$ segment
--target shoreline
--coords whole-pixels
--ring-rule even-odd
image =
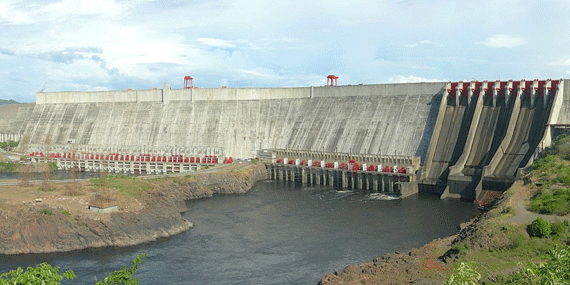
[[[119,211],[111,213],[96,213],[85,209],[87,202],[94,194],[88,193],[82,196],[73,196],[58,192],[34,193],[36,186],[27,191],[41,197],[38,203],[19,204],[5,202],[0,195],[0,255],[7,255],[64,252],[82,249],[115,246],[123,247],[135,245],[175,235],[188,230],[192,227],[192,223],[182,217],[181,213],[187,210],[184,201],[209,197],[215,194],[243,194],[250,190],[255,182],[265,179],[266,175],[264,164],[250,164],[231,167],[205,173],[196,172],[183,176],[147,179],[152,188],[140,196],[136,196],[118,199]],[[87,182],[73,183],[77,187],[88,188]]]

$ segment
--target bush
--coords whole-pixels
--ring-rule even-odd
[[[556,248],[549,252],[550,260],[546,262],[537,264],[528,264],[519,271],[512,274],[506,283],[511,284],[570,284],[570,264],[570,247],[560,249]]]
[[[551,224],[551,235],[555,236],[562,235],[566,233],[568,229],[570,224],[569,223],[566,219],[565,221],[556,222]]]
[[[460,284],[479,284],[479,280],[481,279],[481,275],[474,267],[474,262],[468,263],[461,262],[458,267],[456,267],[450,277],[446,280],[445,285]]]
[[[48,215],[52,215],[52,213],[49,209],[45,208],[43,208],[39,211],[41,214]]]
[[[121,284],[128,285],[134,285],[138,284],[138,279],[133,277],[133,275],[136,271],[138,269],[138,265],[142,262],[143,258],[147,256],[144,252],[141,254],[136,256],[132,263],[132,265],[130,268],[124,267],[122,269],[109,274],[102,282],[100,281],[95,284],[98,285],[117,285]]]
[[[565,215],[570,213],[570,189],[557,189],[552,192],[543,192],[530,203],[530,210],[536,212],[543,214],[552,214]]]
[[[59,267],[54,267],[47,263],[43,262],[35,267],[36,268],[28,267],[25,272],[21,267],[15,270],[11,270],[7,273],[0,274],[0,284],[16,284],[37,285],[48,284],[52,285],[61,284],[60,281],[65,277],[66,279],[73,280],[76,276],[72,270],[66,271],[59,275]]]
[[[24,284],[27,285],[61,285],[61,281],[65,278],[72,281],[76,276],[72,269],[61,273],[59,273],[59,267],[54,267],[46,262],[44,262],[34,267],[36,268],[28,267],[25,271],[20,267],[15,270],[11,270],[7,273],[0,274],[0,285]],[[134,285],[138,284],[138,279],[133,276],[146,254],[142,253],[133,260],[133,264],[130,268],[124,267],[120,270],[111,273],[102,281],[97,282],[96,285]]]
[[[543,238],[549,237],[551,233],[551,224],[543,219],[539,217],[539,218],[535,219],[532,223],[527,226],[527,231],[530,237],[534,237]]]

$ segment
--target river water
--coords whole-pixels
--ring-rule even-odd
[[[246,195],[216,195],[210,198],[186,202],[189,210],[182,214],[196,226],[189,231],[166,239],[131,247],[82,250],[68,253],[44,254],[16,256],[0,256],[0,272],[6,272],[19,266],[26,267],[45,261],[64,270],[73,269],[79,277],[72,284],[92,284],[104,278],[109,272],[131,264],[132,259],[139,253],[145,252],[148,256],[141,265],[136,275],[139,279],[139,284],[316,284],[326,273],[341,269],[350,264],[363,263],[389,252],[402,251],[425,244],[431,240],[455,233],[459,224],[475,216],[479,212],[473,204],[456,200],[441,200],[431,195],[418,195],[403,199],[357,191],[338,191],[333,188],[297,186],[285,182],[266,181],[257,183]]]

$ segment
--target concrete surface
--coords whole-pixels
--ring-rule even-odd
[[[292,149],[369,154],[382,154],[425,157],[435,118],[427,118],[435,116],[444,83],[418,83],[414,84],[384,84],[329,87],[271,88],[170,89],[167,84],[160,90],[93,92],[68,92],[38,93],[38,103],[26,122],[21,141],[22,148],[32,144],[63,144],[120,146],[125,145],[140,145],[150,147],[163,147],[172,146],[221,148],[224,156],[241,157],[256,157],[256,150],[269,148]]]

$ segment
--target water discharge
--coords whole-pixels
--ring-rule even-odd
[[[107,273],[129,264],[137,253],[146,252],[148,256],[140,267],[137,275],[140,284],[314,284],[326,273],[341,269],[350,264],[366,262],[387,252],[402,251],[419,246],[433,239],[453,234],[458,224],[475,216],[477,211],[473,204],[456,200],[441,200],[434,196],[422,195],[401,199],[382,194],[353,191],[344,191],[323,187],[303,187],[280,182],[267,181],[257,183],[249,193],[241,195],[217,195],[211,198],[187,202],[189,210],[182,214],[196,226],[189,231],[161,241],[125,248],[90,249],[66,253],[14,256],[0,256],[0,272],[5,272],[18,266],[24,267],[47,261],[63,270],[73,269],[80,279],[72,284],[91,284],[105,277]]]

